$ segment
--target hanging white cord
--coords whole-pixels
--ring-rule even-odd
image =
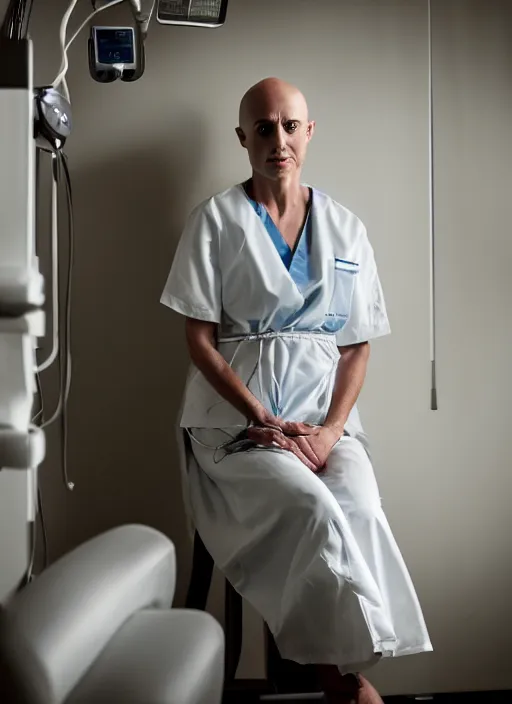
[[[61,48],[62,56],[61,66],[58,75],[53,83],[53,87],[57,90],[62,82],[66,99],[69,101],[69,93],[67,90],[67,86],[65,82],[65,78],[68,68],[68,61],[66,49],[66,33],[69,20],[74,10],[78,0],[71,0],[67,10],[66,11],[63,16],[60,27],[59,39]]]
[[[66,293],[66,304],[64,308],[65,318],[64,334],[65,336],[64,343],[58,347],[65,356],[61,361],[61,386],[58,404],[56,409],[51,417],[45,420],[41,427],[45,428],[54,423],[66,409],[70,391],[71,381],[71,352],[69,347],[69,343],[71,320],[71,310],[70,303],[72,272],[74,243],[73,242],[73,232],[70,230],[70,242],[71,252],[70,263],[68,269]],[[62,171],[65,157],[62,153],[56,153],[55,158],[60,160],[58,167]],[[71,205],[68,200],[68,209]]]
[[[52,180],[51,203],[51,238],[52,242],[51,247],[52,271],[52,325],[53,329],[52,342],[52,350],[48,358],[37,367],[36,372],[39,373],[45,370],[53,364],[57,356],[59,349],[59,280],[58,257],[58,198],[57,191],[58,187],[57,178],[57,155],[52,152]]]
[[[67,27],[69,20],[78,0],[71,0],[70,4],[62,19],[60,29],[60,43],[62,55],[62,60],[59,72],[52,85],[57,90],[61,84],[65,96],[68,102],[70,98],[65,77],[69,66],[67,52],[72,43],[87,24],[96,14],[123,1],[124,0],[113,0],[105,5],[94,10],[82,23],[78,29],[73,35],[69,41],[66,40]]]
[[[430,345],[431,379],[430,404],[432,410],[438,410],[437,397],[436,360],[436,282],[435,259],[435,220],[434,197],[434,144],[433,121],[433,91],[432,68],[432,23],[431,0],[428,0],[428,27],[429,95],[429,195],[430,217]]]
[[[112,1],[96,9],[91,13],[88,16],[82,23],[69,40],[66,44],[65,47],[66,52],[82,30],[97,13],[121,3],[124,0],[112,0]]]

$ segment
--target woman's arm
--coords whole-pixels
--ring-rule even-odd
[[[316,458],[307,446],[304,451],[299,448],[294,438],[288,437],[284,434],[289,425],[293,426],[293,432],[313,433],[313,429],[300,423],[287,424],[268,412],[237,375],[217,350],[216,339],[217,324],[189,318],[186,318],[186,337],[191,359],[207,380],[216,391],[251,422],[258,426],[250,429],[249,437],[259,444],[278,447],[293,453],[311,470],[316,471]]]
[[[298,446],[315,465],[314,471],[322,470],[333,447],[343,435],[345,425],[350,412],[358,397],[364,382],[370,351],[369,342],[357,344],[339,348],[341,356],[338,365],[334,389],[329,410],[323,426],[316,428],[316,432],[305,437],[299,437],[295,439]]]
[[[216,338],[217,324],[190,318],[186,318],[186,337],[190,356],[193,362],[216,391],[251,422],[263,425],[272,425],[273,418],[237,375],[218,351]]]
[[[340,358],[338,365],[336,379],[330,407],[323,426],[332,430],[340,438],[343,434],[344,428],[349,415],[360,393],[365,379],[370,352],[370,346],[368,342],[357,344],[339,348]]]

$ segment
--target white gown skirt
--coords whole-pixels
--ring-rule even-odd
[[[408,655],[432,650],[421,609],[409,574],[382,508],[377,484],[369,457],[359,440],[345,435],[332,450],[325,470],[318,475],[310,471],[291,453],[282,450],[260,448],[233,454],[212,450],[227,440],[226,432],[235,437],[237,430],[193,429],[192,451],[187,462],[188,491],[193,522],[216,564],[235,588],[261,615],[270,628],[282,657],[298,662],[337,665],[342,673],[361,671],[373,665],[381,657]]]

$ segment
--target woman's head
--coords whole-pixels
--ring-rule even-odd
[[[294,86],[276,78],[267,78],[250,88],[242,98],[239,115],[239,126],[236,131],[242,146],[247,149],[250,162],[254,172],[270,180],[287,179],[300,174],[305,158],[308,144],[313,135],[315,123],[309,119],[307,102],[302,93]]]

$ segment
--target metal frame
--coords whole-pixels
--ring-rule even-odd
[[[430,407],[433,411],[438,409],[437,392],[436,363],[436,283],[435,256],[435,221],[434,198],[434,142],[433,87],[432,54],[432,15],[431,0],[428,0],[428,94],[429,126],[429,210],[430,214],[429,225],[430,255],[430,349],[431,375]]]

